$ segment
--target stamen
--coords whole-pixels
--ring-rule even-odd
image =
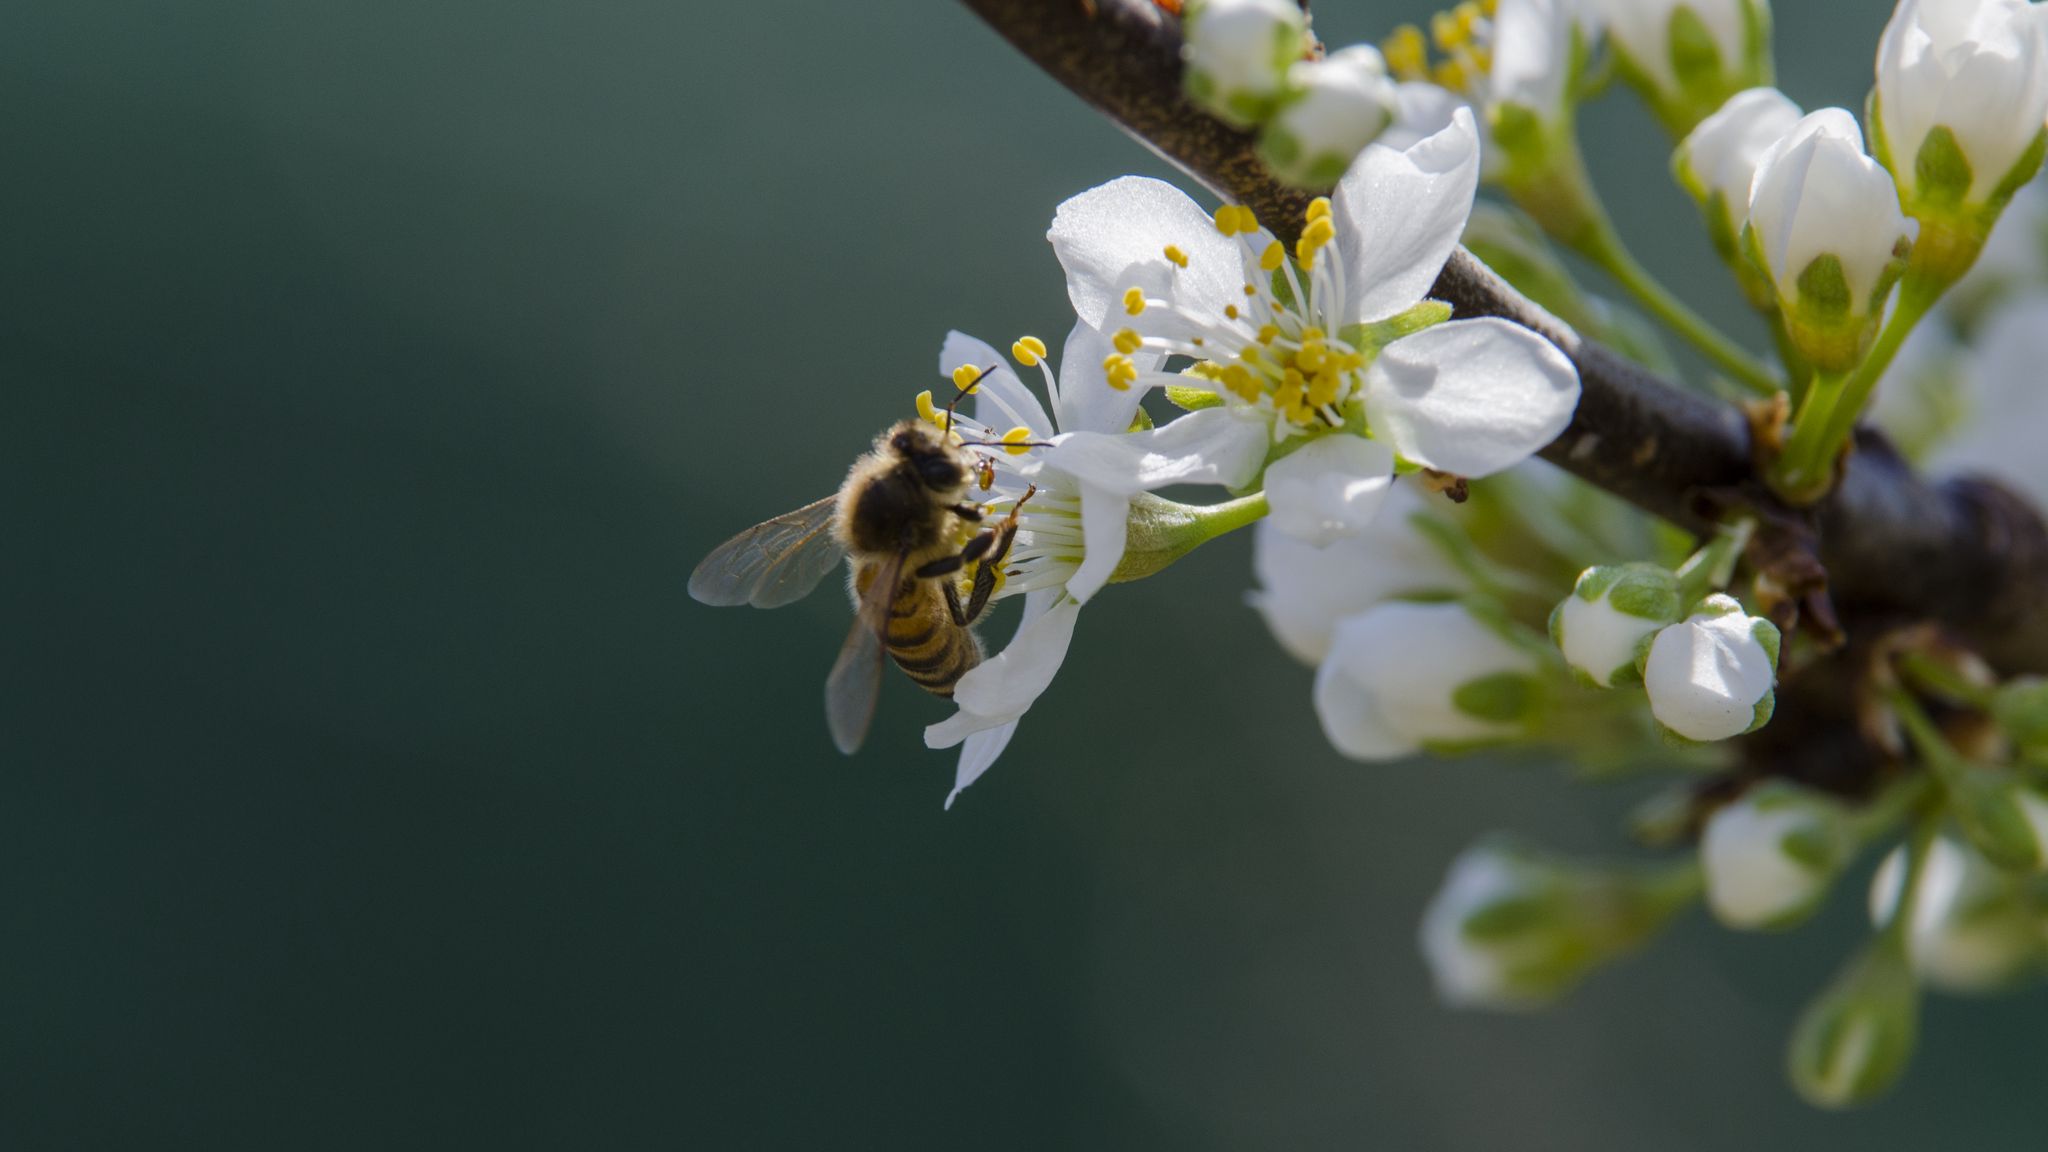
[[[1305,221],[1310,223],[1331,216],[1331,201],[1325,196],[1318,196],[1311,200],[1304,214]]]
[[[926,390],[919,393],[916,398],[916,410],[920,418],[935,426],[944,427],[942,415],[935,405],[931,391]]]
[[[1135,330],[1128,328],[1118,330],[1113,336],[1112,343],[1118,352],[1127,355],[1134,353],[1142,346],[1142,338]]]
[[[1230,304],[1225,306],[1225,317],[1234,321],[1240,317],[1240,311],[1235,304]]]
[[[1127,290],[1123,296],[1122,301],[1127,314],[1134,316],[1140,315],[1145,311],[1146,301],[1142,289],[1134,286]]]
[[[1047,346],[1036,337],[1026,335],[1013,344],[1011,349],[1012,355],[1017,361],[1027,367],[1036,366],[1047,354]]]
[[[1114,389],[1121,391],[1127,390],[1138,379],[1138,372],[1135,365],[1126,354],[1116,353],[1104,359],[1103,366],[1108,384]]]
[[[1029,450],[1033,432],[1027,427],[1020,426],[1012,429],[1004,434],[1001,439],[1005,452],[1013,456],[1026,454]]]
[[[1259,265],[1262,270],[1269,273],[1278,270],[1285,258],[1285,252],[1280,242],[1276,240],[1269,244],[1260,257]],[[1247,284],[1247,293],[1251,294],[1251,286]]]
[[[978,390],[982,370],[970,363],[957,366],[951,373],[951,377],[959,391],[965,395],[974,395]]]
[[[1184,269],[1188,267],[1189,259],[1186,253],[1176,245],[1169,244],[1164,249],[1163,253],[1166,259],[1178,267]]]
[[[1390,71],[1400,80],[1413,82],[1424,80],[1428,74],[1427,45],[1421,29],[1412,24],[1404,24],[1394,29],[1382,44],[1382,52]]]

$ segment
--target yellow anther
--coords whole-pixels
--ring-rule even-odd
[[[1432,81],[1439,86],[1455,92],[1463,92],[1467,90],[1471,77],[1464,65],[1454,60],[1444,60],[1432,70],[1431,77]]]
[[[1235,320],[1239,318],[1241,313],[1236,304],[1230,304],[1225,307],[1225,314],[1228,319]]]
[[[1269,273],[1277,271],[1281,266],[1284,260],[1284,250],[1280,242],[1276,240],[1269,244],[1260,256],[1259,265],[1262,270]]]
[[[1112,342],[1118,352],[1127,355],[1136,352],[1142,345],[1142,337],[1135,331],[1127,327],[1118,331],[1113,335]]]
[[[1311,200],[1304,214],[1305,222],[1311,222],[1331,216],[1331,202],[1327,197],[1319,196]]]
[[[1295,359],[1296,363],[1304,372],[1315,373],[1324,368],[1329,362],[1326,345],[1318,341],[1309,341],[1305,340]]]
[[[1237,231],[1241,234],[1249,235],[1257,232],[1260,226],[1253,211],[1247,206],[1241,204],[1235,206],[1235,217]]]
[[[1322,247],[1334,239],[1336,230],[1333,219],[1326,214],[1311,219],[1304,228],[1301,239],[1313,249]]]
[[[1448,52],[1464,45],[1468,39],[1468,31],[1452,11],[1436,12],[1431,18],[1431,39],[1440,51]]]
[[[1296,243],[1295,250],[1297,263],[1306,271],[1312,271],[1317,247],[1311,243],[1305,233]]]
[[[1304,342],[1319,342],[1327,339],[1327,335],[1320,327],[1308,326],[1301,329],[1300,340]]]
[[[931,392],[927,390],[919,393],[916,399],[916,409],[920,418],[936,426],[944,427],[944,423],[941,413],[935,406]]]
[[[1227,237],[1235,235],[1236,229],[1235,225],[1236,221],[1235,206],[1228,204],[1218,206],[1213,215],[1214,225],[1219,233]]]
[[[957,389],[966,394],[972,394],[978,391],[978,383],[983,371],[972,363],[959,365],[951,372],[951,377]]]
[[[1127,314],[1134,316],[1142,314],[1146,307],[1146,303],[1143,290],[1135,286],[1128,289],[1121,298]]]
[[[1005,452],[1011,455],[1022,455],[1029,451],[1029,442],[1032,438],[1032,431],[1027,427],[1020,426],[1007,431],[1001,438]]]
[[[1335,372],[1326,371],[1317,373],[1310,379],[1306,394],[1309,405],[1318,408],[1332,404],[1336,401],[1341,385],[1341,379]]]
[[[1382,44],[1383,55],[1391,72],[1400,80],[1417,81],[1426,78],[1428,71],[1427,46],[1423,33],[1414,24],[1404,24],[1394,29]]]
[[[1248,283],[1242,286],[1244,294],[1248,297],[1256,297],[1259,292],[1258,286]]]
[[[1286,388],[1299,388],[1305,385],[1306,379],[1303,373],[1295,367],[1290,366],[1284,369],[1282,376],[1282,385]]]
[[[1185,269],[1188,265],[1189,259],[1186,253],[1178,246],[1169,244],[1164,248],[1163,253],[1166,259],[1178,267]]]
[[[1470,43],[1477,30],[1477,26],[1485,15],[1480,5],[1474,0],[1465,0],[1452,10],[1465,40]]]
[[[1274,324],[1266,323],[1259,328],[1257,338],[1260,344],[1269,345],[1281,335],[1280,329]]]
[[[1014,342],[1011,349],[1012,356],[1020,363],[1027,367],[1037,366],[1047,354],[1047,346],[1039,339],[1033,336],[1025,336]]]
[[[1263,392],[1253,374],[1241,364],[1231,364],[1222,369],[1219,381],[1229,390],[1247,402],[1255,402]]]
[[[1107,382],[1114,389],[1120,391],[1127,390],[1138,379],[1138,372],[1134,363],[1125,354],[1116,353],[1104,359],[1103,366]]]

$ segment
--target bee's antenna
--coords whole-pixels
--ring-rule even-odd
[[[997,369],[997,365],[992,364],[978,372],[973,379],[963,386],[956,383],[956,396],[946,405],[943,431],[951,435],[953,418],[956,407],[965,397],[972,394],[982,381]]]

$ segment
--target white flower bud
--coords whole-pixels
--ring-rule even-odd
[[[1638,89],[1669,130],[1681,135],[1735,91],[1770,81],[1769,10],[1764,0],[1601,0],[1607,34],[1618,55],[1626,78]]]
[[[1574,866],[1505,841],[1495,840],[1473,845],[1454,861],[1444,882],[1426,910],[1419,931],[1420,945],[1442,999],[1456,1006],[1527,1010],[1555,1001],[1598,966],[1637,947],[1691,899],[1691,881],[1679,876],[1602,871]]]
[[[1975,848],[2003,868],[2028,871],[2048,870],[2048,793],[2007,769],[1960,763],[1938,767],[1955,822]]]
[[[1677,579],[1671,571],[1651,563],[1589,567],[1579,576],[1572,594],[1557,605],[1550,618],[1550,632],[1568,664],[1603,689],[1618,681],[1636,679],[1643,641],[1680,618],[1682,608]]]
[[[1716,112],[1702,120],[1680,144],[1673,156],[1673,171],[1680,184],[1696,199],[1707,219],[1712,238],[1722,257],[1743,267],[1737,243],[1748,217],[1750,192],[1758,163],[1769,148],[1793,129],[1804,114],[1796,104],[1775,88],[1752,88],[1730,97]]]
[[[2019,0],[1900,0],[1881,39],[1876,61],[1876,90],[1872,104],[1874,145],[1895,176],[1908,213],[1919,217],[2002,202],[2039,166],[2048,106],[2048,32],[2035,5]]]
[[[1891,938],[1882,936],[1839,974],[1833,983],[1802,1014],[1791,1037],[1787,1066],[1794,1086],[1807,1101],[1821,1107],[1839,1108],[1867,1102],[1885,1093],[1904,1071],[1917,1039],[1918,994],[1904,950]]]
[[[1432,747],[1466,745],[1512,738],[1521,733],[1536,703],[1536,658],[1509,643],[1460,604],[1388,602],[1339,622],[1315,681],[1314,703],[1326,735],[1341,754],[1360,760],[1389,760]]]
[[[1691,617],[1656,634],[1642,672],[1653,715],[1664,728],[1685,739],[1703,742],[1721,740],[1753,730],[1768,720],[1774,703],[1774,680],[1780,640],[1777,628],[1762,618],[1748,616],[1733,598],[1719,594],[1708,597]]]
[[[1184,84],[1189,95],[1215,116],[1239,127],[1251,127],[1268,117],[1284,91],[1291,66],[1303,56],[1305,24],[1301,9],[1291,0],[1193,0],[1184,13],[1185,61]]]
[[[1794,341],[1817,370],[1846,372],[1862,359],[1916,229],[1901,211],[1890,173],[1863,152],[1860,131],[1851,113],[1831,107],[1805,116],[1759,160],[1750,193],[1746,239],[1752,256],[1774,286]]]
[[[1396,90],[1379,50],[1367,44],[1341,50],[1320,61],[1302,61],[1292,66],[1288,93],[1282,97],[1277,111],[1262,125],[1258,146],[1260,157],[1277,176],[1300,187],[1321,188],[1335,185],[1361,151],[1389,126],[1397,106]]]
[[[1389,599],[1429,592],[1458,593],[1468,590],[1468,581],[1435,545],[1416,531],[1411,518],[1424,512],[1422,498],[1410,484],[1393,484],[1377,514],[1360,535],[1340,538],[1320,548],[1262,519],[1254,529],[1254,571],[1261,587],[1247,597],[1264,618],[1279,642],[1292,656],[1311,666],[1320,663],[1329,650],[1331,634],[1339,621]]]
[[[1968,993],[1993,991],[2009,987],[2041,961],[2043,950],[2037,911],[2022,879],[1995,866],[1965,844],[1944,835],[1930,844],[1917,887],[1907,941],[1914,970],[1925,983],[1949,992]],[[1905,874],[1905,852],[1902,847],[1889,854],[1873,878],[1870,893],[1870,913],[1873,924],[1881,929],[1890,923],[1899,905]]]
[[[1737,800],[1714,811],[1699,841],[1709,907],[1724,924],[1737,929],[1784,929],[1803,921],[1817,908],[1857,845],[1844,810],[1837,800],[1780,780],[1753,787]]]

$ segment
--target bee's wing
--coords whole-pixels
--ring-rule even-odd
[[[882,564],[859,602],[855,620],[825,684],[826,715],[834,741],[841,752],[850,755],[859,749],[874,714],[884,667],[884,638],[896,592],[899,587],[905,554],[901,552]]]
[[[804,597],[840,562],[846,551],[830,530],[837,498],[836,494],[756,525],[731,538],[708,555],[692,572],[687,589],[694,599],[715,606],[751,605],[761,608],[781,607]]]

